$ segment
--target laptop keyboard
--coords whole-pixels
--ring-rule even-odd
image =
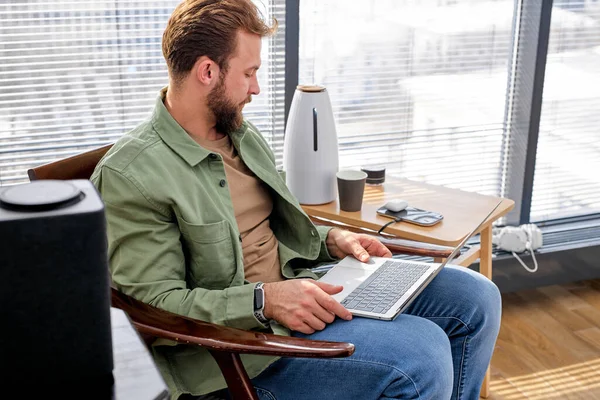
[[[387,261],[370,276],[360,285],[356,288],[341,302],[346,308],[377,313],[386,313],[429,268],[428,265],[417,264],[395,260],[393,261]]]

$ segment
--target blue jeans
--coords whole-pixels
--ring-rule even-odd
[[[478,399],[481,385],[493,352],[500,325],[501,313],[501,298],[497,287],[482,275],[462,267],[447,266],[418,297],[405,312],[392,321],[385,321],[356,317],[351,322],[337,319],[323,330],[307,335],[295,332],[294,336],[318,340],[343,341],[355,343],[355,352],[351,357],[331,359],[281,358],[252,380],[261,399],[293,400],[314,399],[332,400],[408,399]]]

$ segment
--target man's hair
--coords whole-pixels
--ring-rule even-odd
[[[273,26],[267,25],[261,12],[251,0],[183,0],[174,10],[163,33],[162,50],[171,78],[178,85],[189,73],[198,59],[202,56],[206,56],[215,62],[225,73],[228,68],[228,61],[234,54],[237,44],[237,32],[241,30],[258,35],[262,37],[271,35],[277,30],[277,20],[273,17]]]

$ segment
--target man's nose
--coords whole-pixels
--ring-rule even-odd
[[[260,92],[260,87],[257,80],[256,73],[254,77],[254,78],[251,85],[250,84],[249,93],[251,95],[258,95]]]

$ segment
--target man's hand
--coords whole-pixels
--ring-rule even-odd
[[[336,315],[346,320],[352,320],[352,314],[331,296],[342,291],[342,286],[334,285],[307,279],[298,279],[264,284],[265,303],[264,314],[266,318],[273,319],[290,329],[307,334],[324,329],[327,324],[333,322]]]
[[[390,250],[374,237],[366,234],[358,234],[336,228],[334,228],[329,231],[326,241],[327,248],[330,254],[337,258],[342,258],[348,255],[352,255],[360,261],[365,262],[369,260],[370,256],[388,257],[392,257]]]

